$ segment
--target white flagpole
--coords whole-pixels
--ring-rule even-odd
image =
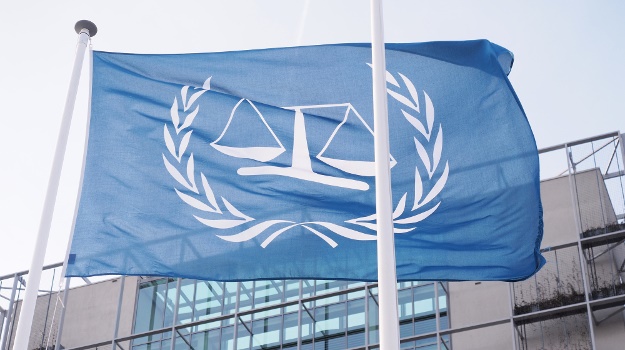
[[[380,350],[399,350],[399,329],[397,307],[397,290],[396,263],[394,241],[394,231],[392,217],[392,203],[390,177],[390,161],[388,121],[388,106],[386,86],[386,70],[384,45],[382,0],[371,0],[371,26],[372,48],[373,86],[375,164],[377,229],[377,245],[379,308],[379,326]]]
[[[73,69],[63,114],[61,126],[58,137],[51,171],[36,243],[29,273],[29,278],[21,308],[13,350],[27,350],[38,292],[54,209],[69,132],[84,57],[84,53],[89,41],[90,36],[94,36],[97,32],[96,26],[91,22],[83,20],[76,23],[75,30],[79,35]]]

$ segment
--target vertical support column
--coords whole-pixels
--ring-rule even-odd
[[[369,334],[370,330],[369,315],[369,300],[370,296],[369,291],[369,285],[365,284],[364,292],[365,292],[364,298],[365,308],[365,345],[367,349],[370,343],[369,338],[370,340]]]
[[[509,282],[508,284],[509,286],[508,291],[509,295],[510,307],[510,322],[512,341],[512,349],[514,350],[518,350],[516,333],[514,321],[514,305],[515,301],[514,292],[514,286],[513,282]]]
[[[621,133],[620,136],[620,140],[621,160],[620,164],[622,168],[618,170],[622,171],[621,180],[625,175],[625,164],[625,133]],[[625,198],[623,198],[623,206],[625,206]],[[625,222],[625,218],[623,218],[623,222]]]
[[[596,348],[595,342],[594,327],[594,321],[592,315],[592,310],[589,303],[591,290],[589,284],[586,269],[586,263],[585,256],[583,253],[581,242],[578,235],[577,247],[580,258],[581,271],[583,279],[584,285],[585,302],[586,304],[589,327],[591,338],[591,345],[593,350],[597,349]]]
[[[57,337],[55,345],[55,350],[61,350],[61,342],[65,316],[66,312],[68,299],[68,295],[70,290],[70,286],[71,278],[66,278],[63,299],[62,304],[62,308],[58,326]]]
[[[575,166],[572,159],[572,152],[567,143],[565,149],[567,160],[567,166],[569,185],[570,188],[572,205],[574,210],[574,218],[577,230],[578,237],[582,234],[581,218],[580,209],[578,201],[578,195],[576,185],[575,175],[576,171]]]
[[[303,295],[303,280],[299,280],[299,288],[298,309],[298,329],[297,346],[297,350],[300,350],[302,345],[302,340],[301,342],[302,334],[302,328],[303,324],[302,319],[302,311],[303,305],[302,301]]]
[[[8,337],[9,337],[8,333],[11,323],[10,319],[12,316],[15,303],[14,299],[15,299],[16,290],[17,290],[19,276],[16,273],[13,277],[13,284],[9,304],[8,310],[6,311],[7,319],[6,325],[3,330],[2,339],[2,343],[0,346],[0,350],[8,350]]]
[[[114,332],[112,342],[112,346],[111,350],[116,350],[117,346],[117,342],[118,332],[121,314],[122,305],[124,288],[125,284],[125,276],[121,276],[120,292],[119,293],[117,309],[116,318],[114,329]]]
[[[573,175],[571,170],[573,169],[572,158],[569,146],[565,144],[565,148],[568,166],[568,175],[575,221],[577,230],[577,245],[581,271],[584,287],[584,293],[591,340],[591,346],[593,350],[596,350],[594,331],[594,322],[592,316],[592,311],[589,303],[591,290],[588,280],[586,261],[585,255],[582,248],[581,241],[581,235],[582,231],[581,224],[581,220],[579,212],[579,204],[577,200],[577,191],[574,180],[572,178]]]
[[[7,315],[6,314],[6,310],[0,308],[0,339],[2,336],[2,332],[4,325],[4,320]]]
[[[620,136],[620,145],[622,160],[621,164],[623,164],[625,165],[625,133],[621,133]],[[621,170],[625,171],[625,169],[623,169]],[[623,167],[625,168],[625,166]]]
[[[434,282],[434,290],[435,306],[435,310],[436,332],[436,338],[437,350],[441,350],[441,346],[440,325],[440,315],[439,294],[439,289],[438,291],[439,282]]]
[[[225,302],[226,298],[227,288],[226,286],[227,282],[218,282],[221,283],[222,288],[221,303],[221,311],[223,315],[225,308]],[[223,331],[225,319],[219,322],[221,325],[219,335],[219,343],[221,347],[221,345],[223,341]]]
[[[170,350],[174,350],[176,342],[175,343],[176,335],[176,326],[178,322],[178,314],[180,294],[181,284],[181,278],[177,278],[176,289],[176,294],[174,304],[174,308],[172,325],[171,330],[171,335]]]
[[[237,349],[238,337],[238,324],[240,320],[238,315],[239,311],[239,302],[240,298],[241,282],[237,282],[236,293],[235,305],[235,309],[233,318],[234,322],[233,327],[233,349]],[[226,288],[225,287],[224,289],[224,295],[226,290]]]
[[[285,327],[284,329],[285,322],[284,317],[285,319],[285,308],[283,307],[284,308],[280,308],[281,321],[280,330],[279,335],[280,333],[280,344],[284,344],[285,334]],[[286,281],[284,280],[281,282],[282,286],[281,301],[283,304],[286,300]],[[250,341],[253,336],[250,331]],[[273,286],[275,289],[275,284]]]
[[[599,199],[599,203],[601,214],[601,223],[603,226],[603,230],[606,234],[607,218],[606,208],[603,201],[603,194],[601,188],[601,184],[604,180],[603,181],[603,176],[601,173],[600,167],[597,167],[596,159],[596,155],[597,151],[594,148],[594,141],[590,142],[592,149],[592,154],[594,165],[598,170],[595,174],[595,178],[597,186],[597,195]]]

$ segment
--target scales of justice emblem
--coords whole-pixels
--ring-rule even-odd
[[[164,125],[164,140],[170,156],[162,155],[165,167],[174,180],[187,189],[187,193],[173,188],[183,202],[205,214],[192,216],[207,227],[225,231],[249,223],[248,227],[234,234],[216,234],[218,238],[235,243],[248,241],[269,230],[274,230],[260,245],[264,249],[276,238],[294,227],[301,226],[334,248],[339,244],[327,234],[331,233],[353,240],[368,241],[376,239],[376,214],[346,220],[342,223],[322,221],[296,222],[281,219],[260,221],[238,210],[228,199],[221,197],[222,207],[219,203],[208,178],[200,171],[201,187],[197,185],[193,153],[186,154],[193,130],[191,126],[199,111],[198,98],[210,89],[210,76],[201,88],[181,87],[180,95],[175,97],[170,110],[171,122]],[[239,176],[280,176],[358,191],[369,191],[369,183],[356,179],[360,177],[373,177],[375,172],[374,161],[347,159],[326,156],[327,151],[341,129],[349,121],[351,126],[356,125],[373,138],[373,131],[350,102],[342,103],[281,107],[292,112],[294,117],[292,154],[290,166],[263,165],[242,167],[237,170]],[[403,83],[404,94],[388,88],[388,94],[402,104],[401,112],[410,125],[426,139],[426,146],[414,136],[415,150],[425,170],[423,177],[434,185],[424,186],[418,165],[415,170],[414,202],[410,210],[407,206],[407,192],[402,196],[392,212],[396,234],[406,233],[415,229],[415,224],[425,219],[435,212],[441,203],[435,200],[445,185],[449,174],[448,161],[443,168],[441,160],[443,135],[441,124],[435,131],[434,122],[434,106],[428,95],[423,91],[425,110],[421,111],[417,90],[409,79],[398,73]],[[232,108],[229,119],[219,137],[209,144],[216,150],[230,157],[253,160],[262,163],[270,162],[287,151],[263,115],[251,100],[243,98]],[[306,112],[323,109],[340,108],[343,116],[316,157],[320,161],[349,175],[340,176],[317,173],[313,169],[306,128]],[[265,127],[265,131],[276,144],[272,146],[239,146],[224,142],[227,135],[241,113],[251,113],[253,118],[258,118]],[[387,72],[387,82],[398,88],[403,88],[391,73]],[[397,164],[396,159],[389,153],[391,169]],[[170,133],[170,127],[174,128],[175,134]],[[169,161],[172,156],[176,162]],[[231,215],[226,215],[223,208]],[[179,96],[182,105],[180,109]]]
[[[324,154],[340,130],[349,120],[354,118],[360,122],[359,126],[364,129],[373,137],[373,131],[353,106],[349,103],[282,107],[294,112],[293,144],[291,163],[290,167],[268,166],[243,167],[238,169],[237,174],[245,176],[268,175],[284,176],[318,183],[326,185],[364,191],[368,190],[369,186],[366,182],[345,177],[333,176],[313,172],[306,131],[305,118],[305,111],[332,108],[339,108],[344,109],[343,118],[334,130],[316,158],[330,166],[352,175],[371,177],[375,175],[374,161],[340,159],[326,156]],[[232,110],[230,117],[220,136],[210,144],[216,150],[231,157],[251,159],[260,162],[269,162],[284,153],[286,149],[278,138],[254,103],[247,99],[241,99]],[[228,146],[219,144],[228,131],[240,111],[249,109],[240,108],[246,104],[250,106],[263,124],[277,145],[272,147],[240,147]],[[397,163],[391,154],[390,159],[391,168]]]

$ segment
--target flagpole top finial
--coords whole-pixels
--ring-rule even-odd
[[[86,20],[81,20],[77,22],[76,23],[74,28],[77,34],[81,34],[80,33],[82,29],[87,29],[89,32],[89,36],[92,37],[96,35],[97,31],[97,27],[93,22]]]

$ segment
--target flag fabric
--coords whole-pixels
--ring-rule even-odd
[[[91,110],[86,160],[67,273],[68,277],[111,274],[179,277],[214,280],[309,279],[377,280],[371,50],[367,44],[345,44],[200,54],[134,54],[94,52]],[[545,263],[538,250],[542,236],[542,210],[539,190],[538,153],[528,121],[507,77],[513,61],[511,52],[486,40],[386,45],[392,195],[398,280],[522,280],[534,274]]]

